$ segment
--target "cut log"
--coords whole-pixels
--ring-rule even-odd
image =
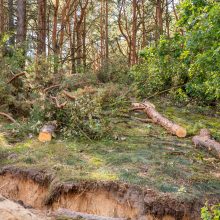
[[[199,147],[207,149],[208,151],[218,158],[220,158],[220,143],[212,139],[211,138],[210,132],[206,129],[202,129],[199,134],[200,135],[194,136],[192,140],[196,147]]]
[[[178,137],[182,137],[180,138],[186,137],[187,133],[186,129],[178,125],[164,117],[159,113],[156,111],[155,107],[152,103],[148,102],[143,102],[145,103],[132,103],[134,111],[135,109],[144,111],[150,119],[152,119],[155,124],[158,124],[165,128],[166,130],[172,134],[176,135]]]
[[[57,126],[55,122],[51,122],[44,126],[43,127],[40,132],[38,138],[39,141],[42,142],[50,142],[52,139],[52,135],[54,132]]]
[[[118,218],[106,217],[90,214],[78,212],[72,211],[65,209],[59,209],[58,211],[53,214],[56,217],[62,217],[66,219],[66,218],[71,219],[77,219],[94,220],[126,220],[126,218]]]

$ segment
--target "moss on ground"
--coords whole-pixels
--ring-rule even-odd
[[[152,188],[158,191],[170,193],[177,196],[188,198],[220,193],[220,161],[207,152],[200,149],[196,149],[191,142],[191,135],[196,134],[200,128],[209,127],[216,138],[220,138],[220,119],[202,114],[197,112],[191,112],[187,109],[181,109],[174,107],[160,106],[159,111],[166,115],[173,120],[188,127],[189,135],[186,139],[180,139],[167,133],[164,129],[156,125],[150,124],[144,124],[140,122],[130,121],[115,124],[115,138],[111,139],[104,139],[100,141],[76,140],[53,140],[52,142],[43,144],[38,142],[35,138],[31,139],[6,147],[1,147],[2,151],[7,152],[8,156],[1,160],[1,166],[12,165],[43,168],[57,175],[61,181],[78,181],[87,180],[110,181],[119,181],[146,187]]]

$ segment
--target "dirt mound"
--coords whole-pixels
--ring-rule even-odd
[[[188,203],[177,201],[165,194],[159,195],[152,190],[142,189],[138,187],[112,182],[92,182],[70,183],[54,183],[54,177],[43,171],[32,170],[15,168],[16,167],[8,167],[1,170],[0,175],[0,192],[3,196],[16,201],[20,200],[26,205],[37,209],[50,211],[51,213],[61,209],[101,216],[107,217],[133,219],[149,220],[158,219],[167,220],[182,219],[186,220],[191,219],[199,219],[199,214],[200,208],[199,203],[195,201]]]
[[[0,195],[0,219],[3,220],[51,220],[51,218],[41,215],[43,214],[37,213],[36,212],[36,211],[33,212],[30,210],[15,202],[13,202]]]

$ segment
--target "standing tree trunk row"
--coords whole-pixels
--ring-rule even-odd
[[[38,27],[37,48],[37,53],[38,55],[45,54],[46,52],[46,37],[47,31],[46,33],[47,27],[46,22],[46,14],[47,0],[38,0]]]

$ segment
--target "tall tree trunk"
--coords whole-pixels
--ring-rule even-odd
[[[57,29],[58,17],[59,1],[60,0],[56,0],[55,2],[54,9],[53,23],[52,40],[52,46],[54,54],[54,73],[55,75],[58,71],[58,70],[59,63],[58,65],[59,58],[58,60],[59,54],[58,55],[59,50],[59,46],[57,40]]]
[[[142,5],[142,43],[141,47],[143,48],[146,47],[147,43],[146,29],[145,24],[145,0],[142,0],[141,4],[142,3],[141,7]]]
[[[15,37],[14,33],[15,29],[14,20],[14,1],[12,0],[8,0],[8,29],[10,33],[9,44],[10,45],[14,45],[15,43]]]
[[[26,51],[24,43],[25,43],[26,37],[26,4],[26,0],[17,0],[17,18],[18,16],[17,25],[17,31],[16,42],[18,46],[19,49],[22,50],[23,57],[20,62],[20,68],[23,69],[24,69],[25,65],[25,57]]]
[[[47,30],[46,23],[46,14],[47,0],[38,0],[38,29],[37,36],[38,34],[37,49],[37,53],[38,55],[45,54],[46,52],[46,33],[47,35],[46,28]]]
[[[83,24],[83,31],[82,35],[83,45],[83,63],[84,73],[86,69],[86,58],[87,60],[86,53],[86,15],[85,13]]]
[[[76,72],[76,61],[75,57],[76,51],[76,30],[77,22],[75,21],[75,17],[74,20],[74,25],[72,35],[72,42],[70,42],[71,44],[71,68],[72,74],[75,74]]]
[[[77,47],[77,66],[80,67],[82,63],[81,60],[82,62],[82,45],[83,47],[82,42],[82,35],[83,27],[84,26],[80,25],[79,26],[77,29],[76,37]]]
[[[163,12],[162,5],[162,0],[156,0],[156,40],[158,40],[163,33],[163,21],[162,16]]]
[[[17,0],[17,15],[18,19],[17,24],[17,36],[16,41],[17,39],[17,44],[23,44],[25,42],[26,38],[26,0]]]
[[[50,32],[51,26],[50,28],[51,19],[50,21],[51,8],[49,7],[47,11],[47,16],[46,14],[47,18],[46,25],[47,25],[47,29],[46,33],[47,37],[46,36],[47,40],[47,44],[48,58],[51,54],[51,41],[52,43],[51,38]]]
[[[167,37],[170,38],[170,27],[169,12],[169,5],[168,0],[166,0],[166,29]]]
[[[109,11],[108,0],[105,0],[105,60],[107,69],[108,69],[109,59],[109,35],[108,31],[109,13],[108,15]]]
[[[0,39],[1,37],[1,36],[4,32],[5,21],[4,12],[5,14],[4,9],[4,0],[0,0]]]
[[[104,24],[103,20],[105,19],[103,19],[104,13],[104,0],[101,0],[100,4],[101,4],[100,22],[100,55],[101,67],[105,66],[104,65],[104,39],[105,41],[104,32]]]
[[[60,33],[59,44],[59,50],[60,50],[59,52],[62,59],[62,57],[63,48],[65,33],[66,28],[67,30],[67,25],[69,17],[70,5],[70,0],[67,0],[62,10],[62,14],[61,27]]]
[[[132,26],[131,47],[131,65],[135,65],[137,61],[137,53],[136,49],[137,45],[137,0],[133,0],[132,2],[133,14]]]

